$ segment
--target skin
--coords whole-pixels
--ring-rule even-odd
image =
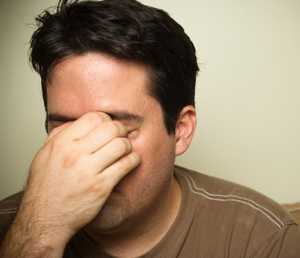
[[[90,237],[107,252],[115,256],[132,257],[140,255],[151,249],[166,233],[174,221],[180,207],[181,191],[179,184],[173,174],[175,156],[181,154],[188,148],[194,132],[196,121],[194,108],[190,106],[184,108],[177,123],[175,135],[168,135],[164,125],[162,111],[158,102],[147,94],[148,80],[148,68],[142,65],[119,60],[104,54],[90,53],[79,56],[71,57],[56,65],[51,72],[47,89],[49,135],[44,146],[39,151],[32,162],[28,182],[18,215],[8,233],[3,246],[12,247],[1,252],[17,258],[17,251],[25,257],[61,257],[67,243],[78,230],[83,228]]]

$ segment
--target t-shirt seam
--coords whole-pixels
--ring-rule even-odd
[[[6,209],[0,210],[0,214],[6,214],[17,213],[19,209],[17,208],[14,208],[10,209]]]
[[[300,207],[297,208],[287,209],[286,210],[290,213],[291,213],[295,212],[300,211]]]
[[[197,187],[193,178],[182,170],[178,171],[185,177],[188,183],[189,187],[190,190],[195,194],[200,195],[207,199],[215,201],[237,202],[245,204],[259,211],[260,212],[276,225],[279,228],[283,228],[284,224],[279,218],[268,209],[260,205],[254,201],[240,196],[232,195],[228,195],[212,194],[201,188]],[[196,191],[192,188],[194,187],[197,191]]]
[[[290,227],[290,225],[285,225],[279,229],[262,243],[257,249],[258,250],[253,251],[253,254],[252,252],[251,257],[256,255],[259,251],[268,241],[276,236],[281,229],[282,231],[285,226],[286,228]],[[286,234],[287,231],[286,230],[284,234]]]

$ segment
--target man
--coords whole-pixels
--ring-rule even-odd
[[[300,257],[300,233],[298,225],[279,205],[252,190],[227,182],[174,166],[175,157],[185,152],[191,142],[196,124],[194,104],[195,81],[198,69],[194,46],[181,27],[164,12],[141,4],[133,0],[81,1],[70,2],[61,0],[55,14],[47,12],[38,17],[39,27],[31,39],[31,63],[41,77],[44,101],[47,114],[46,127],[49,135],[43,147],[38,151],[31,165],[27,186],[23,192],[2,201],[0,211],[1,257],[208,257]]]

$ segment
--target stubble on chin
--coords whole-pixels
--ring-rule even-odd
[[[108,200],[104,205],[101,210],[93,220],[88,224],[84,227],[87,231],[96,233],[97,234],[112,234],[120,230],[126,223],[127,218],[129,214],[128,208],[128,204],[121,205],[116,203],[112,204],[111,205]]]

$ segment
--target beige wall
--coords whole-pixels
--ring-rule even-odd
[[[198,78],[196,102],[198,114],[198,125],[193,144],[187,153],[177,159],[177,163],[213,176],[217,176],[243,184],[258,190],[280,202],[289,202],[300,201],[300,28],[300,1],[292,0],[214,0],[210,1],[198,0],[145,0],[141,2],[165,9],[184,27],[195,44],[202,68]],[[22,189],[32,159],[35,153],[43,143],[46,135],[44,131],[44,113],[38,77],[28,66],[27,55],[28,42],[33,29],[32,25],[34,16],[46,7],[55,4],[55,0],[1,0],[0,5],[0,113],[0,141],[1,145],[0,162],[0,199]]]

